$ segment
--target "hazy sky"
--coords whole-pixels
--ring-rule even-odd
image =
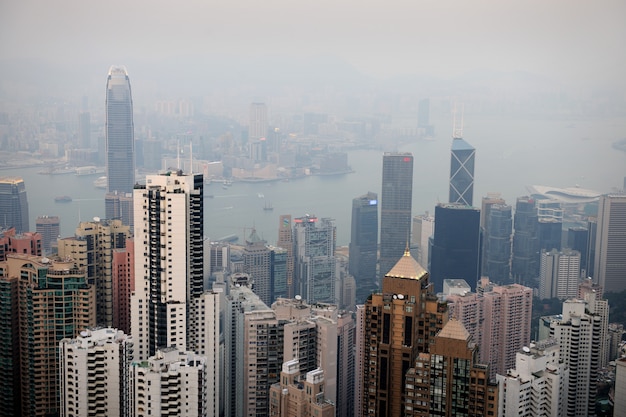
[[[237,56],[274,56],[298,58],[320,56],[339,57],[365,74],[384,77],[408,74],[429,74],[449,77],[474,69],[522,70],[577,83],[598,80],[624,83],[626,68],[626,0],[550,0],[501,1],[491,0],[392,0],[388,1],[354,0],[319,0],[306,2],[295,0],[187,0],[175,1],[153,0],[110,0],[102,1],[68,0],[2,0],[0,4],[0,48],[2,59],[43,59],[71,65],[81,62],[123,64],[139,57],[147,62],[195,53],[207,60],[225,53]]]

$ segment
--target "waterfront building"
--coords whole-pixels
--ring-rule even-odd
[[[95,288],[87,283],[85,272],[76,268],[74,262],[22,254],[8,254],[6,261],[0,262],[0,285],[2,299],[9,301],[8,305],[2,304],[2,309],[12,314],[3,320],[0,337],[4,344],[1,354],[3,372],[0,372],[3,405],[1,413],[9,410],[9,415],[45,416],[59,412],[60,378],[58,355],[60,341],[65,338],[76,338],[82,330],[95,326]]]
[[[512,219],[512,210],[511,206],[503,204],[493,204],[489,206],[486,225],[483,229],[483,246],[482,275],[497,283],[504,284],[510,283],[511,265],[510,267],[511,257]]]
[[[473,205],[474,170],[475,162],[475,149],[461,137],[454,137],[451,149],[450,178],[449,203],[458,203],[462,205],[469,206]]]
[[[123,332],[113,328],[100,328],[91,330],[83,330],[76,338],[66,338],[59,342],[60,395],[61,415],[65,417],[78,417],[88,415],[98,415],[116,417],[125,417],[131,415],[130,411],[133,405],[133,399],[130,387],[130,372],[133,359],[133,343],[132,338]]]
[[[336,417],[335,405],[325,397],[327,387],[323,369],[317,369],[307,372],[300,370],[298,358],[283,363],[279,381],[270,387],[270,415],[280,417],[306,417],[310,416],[323,417]]]
[[[543,250],[541,254],[539,299],[544,299],[555,298],[564,299],[576,297],[578,293],[580,280],[580,252],[566,248],[561,251],[554,249],[550,251]]]
[[[364,333],[356,337],[363,345],[357,347],[357,352],[361,352],[359,371],[363,375],[355,389],[362,391],[360,408],[363,416],[395,416],[402,415],[404,408],[403,397],[406,384],[405,376],[407,371],[414,366],[419,353],[427,352],[436,333],[442,329],[448,318],[446,303],[438,301],[426,270],[416,262],[407,249],[404,254],[392,269],[383,278],[381,292],[373,294],[364,304],[364,312],[361,316],[364,323],[357,326]]]
[[[431,279],[436,291],[441,291],[444,279],[463,279],[472,285],[478,282],[480,267],[480,213],[479,209],[458,203],[452,204],[438,204],[435,209],[435,227],[430,265]]]
[[[287,298],[293,298],[296,294],[296,289],[294,285],[294,239],[292,227],[292,220],[291,215],[279,215],[279,222],[278,237],[276,246],[286,250],[286,262]]]
[[[131,368],[131,388],[134,395],[134,403],[132,407],[132,415],[139,417],[173,415],[195,417],[216,417],[209,402],[207,375],[209,365],[203,356],[187,351],[183,351],[173,347],[157,349],[154,356],[142,361],[135,361]]]
[[[498,394],[497,386],[488,380],[488,366],[479,363],[477,347],[461,322],[455,319],[450,319],[443,328],[434,338],[429,351],[419,354],[413,367],[408,370],[406,375],[404,409],[403,415],[413,417],[466,415],[464,416],[497,416]]]
[[[289,293],[287,284],[288,268],[288,251],[282,248],[268,245],[271,257],[270,261],[271,265],[271,300],[272,302],[279,298],[287,298]]]
[[[42,249],[45,254],[51,254],[55,250],[56,252],[57,240],[60,236],[60,218],[57,216],[46,216],[37,216],[36,223],[36,232],[40,234],[42,238]]]
[[[597,387],[601,358],[603,323],[602,317],[594,313],[595,308],[591,308],[585,300],[570,299],[564,302],[561,317],[550,322],[550,336],[558,341],[560,349],[560,360],[569,368],[570,376],[566,388],[565,415],[577,417],[594,417],[596,413],[595,406],[597,395]]]
[[[27,195],[25,184],[23,179],[18,177],[0,177],[0,228],[7,229],[14,228],[18,234],[30,231],[29,222],[29,211]]]
[[[545,416],[560,416],[565,415],[566,388],[569,383],[569,368],[560,361],[559,345],[555,339],[547,339],[524,348],[516,354],[516,367],[507,371],[506,375],[498,374],[497,378],[499,390],[499,397],[498,416],[507,417],[530,416],[534,417]]]
[[[126,239],[130,237],[130,229],[119,220],[103,220],[96,218],[89,222],[81,222],[76,229],[74,237],[63,238],[58,240],[58,253],[60,257],[72,258],[77,268],[85,269],[87,273],[87,280],[89,284],[94,286],[96,290],[96,319],[98,325],[107,327],[113,325],[113,250],[123,248],[126,243]]]
[[[208,255],[209,259],[208,263],[209,267],[209,275],[213,276],[214,274],[231,270],[230,269],[230,256],[231,248],[229,243],[223,242],[210,242],[208,246]]]
[[[378,197],[376,193],[370,192],[352,200],[351,237],[349,245],[349,273],[355,278],[357,287],[356,302],[363,303],[368,296],[378,288],[377,269],[378,243]]]
[[[336,242],[336,227],[333,219],[324,218],[319,221],[315,216],[307,215],[294,220],[294,265],[295,271],[294,275],[298,295],[311,304],[321,302],[337,304],[340,289],[336,282],[336,258],[335,254]]]
[[[517,199],[514,220],[514,231],[512,245],[512,257],[511,270],[512,280],[516,283],[524,285],[534,286],[539,273],[539,256],[540,254],[538,236],[538,227],[537,210],[535,206],[535,200],[529,197],[520,197]]]
[[[405,249],[409,243],[411,233],[413,169],[414,159],[412,153],[392,153],[386,152],[383,157],[382,190],[380,204],[380,243],[379,276],[385,276],[403,255]]]
[[[625,258],[626,238],[626,194],[611,194],[601,196],[598,209],[597,228],[595,239],[594,280],[607,292],[619,292],[626,289],[626,267]]]
[[[261,139],[266,137],[268,130],[268,116],[267,107],[265,103],[256,102],[250,104],[249,123],[249,128],[248,137],[250,142]]]
[[[113,66],[108,71],[106,90],[106,124],[105,129],[107,192],[132,193],[135,182],[134,130],[133,117],[133,106],[130,82],[126,68]],[[113,218],[116,216],[110,216],[108,212],[106,218]]]
[[[243,272],[251,276],[254,282],[254,291],[265,305],[271,305],[272,299],[272,276],[271,251],[268,247],[265,241],[261,239],[253,228],[249,236],[246,238],[242,253],[243,261]]]
[[[91,128],[90,113],[87,111],[83,111],[79,113],[78,122],[78,146],[83,149],[91,149]]]
[[[147,175],[145,185],[134,189],[135,238],[135,255],[134,292],[131,296],[131,333],[135,341],[137,357],[141,361],[156,354],[157,349],[164,347],[176,347],[182,351],[199,349],[194,340],[197,333],[195,308],[197,299],[204,291],[203,184],[202,174],[184,175],[180,170],[157,175]]]
[[[432,237],[434,233],[435,218],[427,212],[424,215],[418,215],[413,217],[412,234],[411,246],[413,247],[417,246],[417,255],[416,259],[419,264],[425,266],[429,269],[430,249],[429,241]]]

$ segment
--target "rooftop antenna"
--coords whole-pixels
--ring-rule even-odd
[[[464,105],[462,102],[461,107],[461,114],[460,127],[457,128],[457,105],[456,100],[454,104],[453,115],[453,139],[461,139],[463,136],[464,113]]]

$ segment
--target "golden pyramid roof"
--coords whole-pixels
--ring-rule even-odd
[[[389,277],[406,278],[415,279],[420,279],[428,274],[428,272],[411,256],[410,252],[407,248],[401,258],[389,272],[384,276]]]
[[[469,333],[460,321],[456,319],[452,318],[444,325],[441,331],[436,336],[450,339],[454,339],[467,341],[471,337]]]

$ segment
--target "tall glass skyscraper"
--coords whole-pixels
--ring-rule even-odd
[[[411,231],[412,190],[413,172],[413,155],[409,153],[384,153],[383,158],[382,191],[381,198],[380,259],[380,275],[384,276],[402,257],[410,241]]]
[[[349,246],[349,272],[355,278],[356,284],[356,300],[357,304],[363,303],[370,294],[378,289],[376,271],[378,232],[378,204],[377,193],[369,192],[352,200],[351,238]]]
[[[24,180],[18,177],[6,177],[0,179],[0,228],[15,228],[17,233],[29,232],[29,213],[26,190]]]
[[[533,287],[539,274],[539,264],[540,256],[538,232],[538,218],[537,209],[533,198],[525,196],[517,198],[514,220],[514,231],[512,247],[512,264],[511,271],[513,282]]]
[[[133,108],[131,90],[128,74],[125,68],[113,66],[109,70],[106,89],[106,159],[107,181],[107,192],[132,193],[135,178]]]
[[[450,175],[450,182],[449,203],[460,203],[467,206],[473,206],[473,200],[474,171],[475,159],[475,149],[468,143],[464,139],[455,137],[452,141]]]

